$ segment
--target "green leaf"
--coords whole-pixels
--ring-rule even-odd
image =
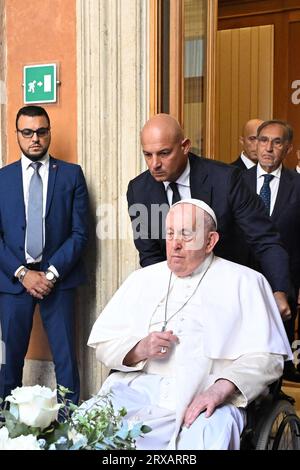
[[[22,435],[27,436],[25,435],[33,434],[32,432],[32,428],[31,428],[23,423],[18,422],[14,423],[12,421],[8,421],[7,423],[6,421],[6,426],[9,432],[9,436],[12,438],[18,437]]]
[[[57,442],[61,437],[65,437],[67,438],[70,425],[66,422],[62,423],[55,423],[55,427],[54,425],[51,429],[49,429],[44,433],[39,436],[40,438],[44,438],[49,445]]]
[[[122,408],[118,411],[121,417],[125,417],[127,413],[126,407],[125,409],[124,407]]]
[[[152,431],[152,428],[147,425],[142,425],[141,428],[141,432],[144,434],[148,433]]]

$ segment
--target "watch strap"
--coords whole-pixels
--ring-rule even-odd
[[[19,273],[17,275],[19,282],[23,283],[24,278],[28,271],[28,268],[24,267],[19,271]]]

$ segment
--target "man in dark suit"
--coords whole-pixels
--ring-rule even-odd
[[[285,325],[291,346],[294,339],[294,327],[297,310],[297,304],[300,300],[300,176],[297,172],[288,169],[283,166],[284,159],[292,150],[293,130],[286,122],[278,120],[271,120],[263,123],[258,129],[257,137],[258,143],[257,148],[258,166],[243,173],[243,178],[251,190],[260,194],[265,204],[267,212],[281,236],[282,241],[289,255],[290,262],[289,266],[291,285],[289,291],[289,303],[291,307],[292,317]],[[300,374],[294,367],[292,361],[285,363],[284,378],[300,383]],[[253,264],[253,268],[261,269],[259,265]]]
[[[244,125],[243,129],[242,134],[239,139],[239,141],[242,147],[242,151],[239,157],[234,161],[231,164],[238,167],[242,170],[250,169],[257,164],[257,142],[256,138],[257,132],[258,127],[262,124],[263,121],[259,119],[251,119]]]
[[[174,118],[164,113],[149,119],[141,133],[141,142],[148,170],[129,182],[127,197],[134,235],[134,241],[140,256],[140,263],[142,267],[166,260],[165,241],[163,227],[169,207],[176,199],[190,197],[202,200],[212,207],[218,217],[220,240],[216,254],[226,259],[246,264],[247,260],[243,258],[243,252],[238,249],[238,231],[243,230],[248,244],[253,248],[263,267],[263,271],[270,283],[283,318],[290,317],[290,311],[286,296],[288,288],[288,256],[281,244],[279,236],[265,212],[263,202],[243,184],[240,170],[235,167],[189,154],[190,140],[184,137],[182,129]]]
[[[57,383],[66,387],[73,392],[67,397],[77,402],[79,398],[79,376],[77,366],[74,339],[74,312],[75,288],[86,280],[81,258],[88,238],[87,228],[88,198],[85,180],[81,168],[77,165],[58,160],[48,154],[51,136],[49,115],[42,107],[28,106],[19,110],[16,120],[16,128],[18,143],[21,150],[21,159],[5,167],[0,170],[0,315],[2,331],[2,338],[5,344],[6,359],[5,364],[0,373],[0,395],[5,398],[13,388],[22,385],[22,371],[30,337],[35,306],[39,303],[41,316],[48,338],[54,362]]]

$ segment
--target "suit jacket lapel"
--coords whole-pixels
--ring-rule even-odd
[[[201,161],[201,157],[191,156],[189,157],[190,163],[190,183],[191,197],[202,200],[211,206],[212,194],[212,190],[210,182],[208,173],[205,169]]]
[[[152,198],[153,196],[153,202],[156,203],[160,204],[164,203],[169,204],[168,200],[167,195],[164,184],[159,182],[155,185],[155,189]]]
[[[58,161],[54,158],[50,156],[49,165],[49,171],[48,182],[47,195],[46,210],[45,217],[47,217],[50,207],[53,195],[54,188],[58,169]]]
[[[276,220],[280,215],[288,203],[289,199],[290,201],[290,196],[293,189],[293,187],[290,181],[290,176],[283,166],[280,179],[278,191],[273,211],[271,217],[273,221],[277,221]]]
[[[254,167],[246,171],[246,178],[248,178],[248,182],[249,186],[253,191],[257,192],[257,166]]]

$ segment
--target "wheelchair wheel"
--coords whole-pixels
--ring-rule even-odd
[[[256,450],[296,450],[300,449],[300,420],[295,414],[295,409],[287,400],[279,400],[273,404],[266,416],[266,417],[257,431],[258,436],[256,446]]]
[[[283,420],[280,425],[276,436],[274,440],[273,450],[300,450],[300,421],[297,415],[293,414],[294,415],[287,415]]]

